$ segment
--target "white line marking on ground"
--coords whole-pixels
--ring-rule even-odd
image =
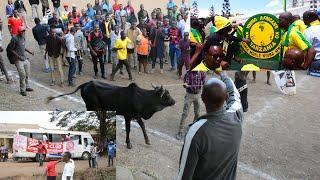
[[[247,165],[241,162],[238,162],[238,166],[240,170],[241,171],[249,174],[256,177],[261,178],[268,180],[276,180],[276,178],[270,175],[260,171],[256,170],[250,166]],[[146,128],[146,131],[160,137],[161,138],[168,141],[179,145],[183,145],[183,142],[179,141],[172,137],[164,133],[152,129]],[[120,122],[123,127],[120,129],[125,130],[125,121],[123,117],[124,116],[118,116],[117,114],[116,121]],[[135,122],[131,122],[131,125],[136,128],[140,128],[139,124]]]
[[[64,93],[50,88],[33,80],[30,80],[29,78],[29,82],[37,86],[53,93],[57,95],[64,94]],[[70,100],[77,103],[82,103],[80,104],[85,105],[85,103],[81,100],[75,97],[68,95],[65,96],[65,97]],[[18,80],[19,78],[19,76],[16,71],[9,71],[10,74],[15,76]],[[56,101],[60,100],[63,98],[58,98],[53,101]]]
[[[276,178],[272,177],[273,176],[267,174],[260,171],[258,171],[247,165],[241,162],[238,162],[238,166],[241,171],[248,173],[256,177],[262,178],[268,180],[276,180]]]

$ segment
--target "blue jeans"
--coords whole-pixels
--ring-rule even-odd
[[[177,68],[177,66],[179,63],[180,54],[180,50],[175,46],[177,45],[171,44],[169,46],[170,49],[169,52],[171,64],[172,68]],[[175,56],[176,56],[177,62],[176,64],[175,60]]]
[[[69,67],[68,80],[69,85],[75,85],[74,74],[75,76],[76,70],[76,60],[75,58],[67,57],[67,60],[69,64]]]
[[[97,166],[96,156],[95,158],[91,158],[92,164],[92,168],[96,168]]]

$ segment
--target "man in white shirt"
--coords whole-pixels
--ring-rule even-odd
[[[63,173],[62,176],[62,180],[73,180],[73,176],[75,167],[74,161],[71,158],[71,156],[70,152],[65,152],[63,157],[62,161],[66,163],[64,167]]]
[[[66,57],[69,64],[69,68],[68,79],[69,86],[75,86],[75,81],[76,65],[76,59],[75,53],[77,50],[75,46],[74,35],[76,32],[76,30],[73,26],[70,30],[70,33],[65,36],[66,45],[67,49],[67,52]]]
[[[316,50],[316,54],[314,59],[311,64],[309,68],[309,74],[312,75],[316,76],[320,76],[320,22],[316,13],[316,12],[311,11],[307,11],[303,14],[303,18],[304,22],[308,27],[304,32],[304,35],[307,40],[311,43],[313,48]]]

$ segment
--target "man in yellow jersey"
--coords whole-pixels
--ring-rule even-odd
[[[295,28],[294,27],[294,20],[295,20],[293,16],[290,12],[285,12],[280,14],[279,19],[279,27],[285,31],[282,41],[284,47],[284,51],[285,53],[288,48],[292,48],[295,47],[299,49],[305,53],[304,58],[305,56],[304,62],[301,66],[302,69],[307,69],[311,66],[310,65],[314,59],[316,52],[315,50],[310,43],[300,31]]]
[[[131,43],[131,41],[126,35],[125,31],[122,31],[121,34],[121,38],[117,40],[113,49],[115,51],[117,51],[117,55],[118,63],[114,71],[111,75],[111,81],[114,81],[114,77],[117,71],[124,65],[125,65],[127,71],[129,76],[129,80],[133,80],[131,73],[129,64],[127,58],[128,58],[127,51],[127,45]]]
[[[294,20],[293,24],[294,28],[295,28],[301,32],[302,33],[306,30],[307,26],[305,24],[303,20],[302,21],[299,15],[294,15]]]

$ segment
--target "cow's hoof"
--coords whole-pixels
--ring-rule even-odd
[[[127,144],[127,148],[130,149],[132,149],[132,145],[131,144]]]

